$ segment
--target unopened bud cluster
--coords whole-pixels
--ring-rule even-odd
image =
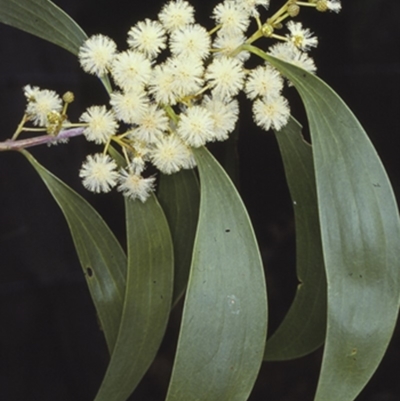
[[[129,29],[127,41],[128,49],[120,52],[112,39],[100,34],[90,37],[79,50],[79,61],[85,71],[100,77],[111,76],[114,89],[110,92],[110,105],[92,105],[80,117],[80,125],[85,127],[84,134],[87,140],[104,146],[102,153],[88,156],[80,171],[84,186],[94,192],[108,192],[115,186],[127,196],[144,202],[154,188],[155,177],[142,177],[146,166],[149,162],[165,175],[196,166],[191,148],[202,146],[209,142],[226,140],[235,127],[239,112],[237,96],[242,90],[253,103],[254,123],[266,130],[272,129],[279,130],[287,123],[290,113],[288,102],[281,94],[285,81],[276,69],[264,62],[251,70],[244,66],[250,54],[241,47],[263,37],[274,39],[266,51],[274,56],[295,64],[313,73],[317,68],[307,52],[318,44],[317,38],[299,22],[290,19],[298,15],[301,7],[313,7],[319,11],[339,11],[341,7],[339,0],[286,1],[280,9],[262,23],[259,8],[269,10],[271,0],[226,0],[215,7],[212,14],[216,26],[210,31],[195,22],[193,5],[183,0],[172,0],[163,7],[156,20],[145,19]],[[51,112],[63,114],[63,101],[52,92],[26,87],[25,92],[28,102],[27,113],[35,125],[48,126],[52,124]],[[107,152],[111,143],[118,145],[126,160],[126,167],[120,168]],[[257,28],[253,35],[247,35],[251,21],[255,21]],[[64,106],[73,100],[73,94],[64,94]],[[47,106],[40,99],[41,94],[46,94]]]

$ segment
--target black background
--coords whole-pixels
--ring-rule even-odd
[[[36,174],[26,160],[19,153],[5,152],[0,154],[0,400],[15,401],[34,400],[83,401],[93,399],[107,364],[107,352],[63,216]],[[318,74],[338,92],[358,117],[368,133],[383,161],[398,197],[400,192],[399,142],[397,138],[400,133],[399,113],[400,35],[397,18],[400,14],[400,3],[392,0],[344,0],[341,14],[320,14],[310,10],[303,11],[300,19],[319,36],[320,46],[313,54],[318,67]],[[241,174],[240,189],[254,224],[266,267],[271,311],[270,332],[274,330],[290,305],[295,287],[294,225],[291,206],[276,142],[272,133],[265,133],[256,128],[249,115],[249,105],[243,103],[239,146]],[[107,97],[97,80],[81,71],[75,57],[64,50],[10,27],[0,25],[0,119],[1,123],[0,140],[4,140],[12,135],[22,115],[25,105],[21,87],[29,83],[61,92],[72,90],[78,99],[71,107],[70,118],[76,120],[84,109],[90,105],[107,103]],[[74,18],[89,35],[101,32],[113,38],[125,49],[126,31],[138,20],[155,17],[163,3],[159,0],[149,0],[145,2],[114,0],[58,0],[57,4]],[[313,399],[321,356],[321,350],[311,355],[293,362],[264,364],[250,400],[296,401]],[[111,227],[123,239],[123,222],[122,202],[120,194],[92,195],[84,190],[77,176],[77,170],[92,147],[77,137],[66,146],[32,149],[32,153],[49,169],[86,197],[104,216]],[[178,307],[173,313],[167,335],[158,357],[145,378],[131,399],[149,401],[164,399],[172,363],[180,312]],[[400,335],[397,329],[388,352],[374,377],[359,397],[359,401],[394,401],[400,398],[400,388],[397,370],[400,354]],[[197,19],[210,28],[212,22],[207,18],[215,2],[197,2]],[[297,99],[292,98],[293,115],[304,121],[304,115]],[[278,6],[280,1],[271,0],[272,6]]]

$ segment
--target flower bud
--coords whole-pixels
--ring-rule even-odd
[[[74,100],[74,94],[71,92],[69,91],[65,93],[64,94],[62,98],[63,101],[68,104],[72,103]]]
[[[316,9],[321,12],[325,12],[329,9],[328,4],[326,0],[321,0],[316,3]]]
[[[288,13],[290,17],[296,17],[300,12],[300,6],[294,4],[289,6],[287,10],[287,14]]]

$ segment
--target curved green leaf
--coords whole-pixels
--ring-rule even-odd
[[[193,247],[198,218],[200,197],[199,188],[199,184],[194,170],[182,170],[177,173],[170,175],[161,175],[159,183],[157,196],[168,221],[174,246],[174,255],[175,265],[174,284],[173,305],[179,300],[186,288],[189,274]]]
[[[247,48],[270,62],[292,81],[301,96],[307,112],[312,139],[322,240],[328,287],[328,316],[326,342],[321,372],[315,401],[353,400],[360,392],[376,370],[385,352],[393,332],[399,310],[400,276],[400,259],[398,253],[400,241],[400,222],[398,210],[390,183],[380,160],[368,137],[358,121],[338,95],[320,79],[299,68],[267,55],[254,47]]]
[[[62,47],[74,54],[77,55],[79,48],[87,37],[84,31],[61,9],[49,0],[0,0],[0,22],[4,23],[25,31]]]
[[[57,45],[77,55],[80,47],[87,38],[86,34],[82,29],[70,16],[49,0],[0,0],[0,22],[4,23],[27,32]],[[108,75],[99,77],[108,93],[112,93],[112,87]]]
[[[89,203],[68,186],[38,163],[31,154],[26,151],[21,151],[36,170],[60,207],[67,221],[78,256],[107,342],[108,348],[111,354],[116,342],[121,318],[125,287],[127,261],[126,256],[119,243],[102,218]]]
[[[325,339],[327,306],[326,305],[326,283],[320,231],[313,159],[311,146],[305,142],[301,134],[301,125],[291,117],[288,125],[276,134],[284,164],[286,176],[294,207],[296,231],[297,274],[299,282],[295,298],[285,318],[277,330],[266,343],[265,360],[284,360],[297,358],[310,353],[322,345]]]
[[[128,266],[125,297],[123,311],[117,341],[106,374],[96,397],[94,401],[125,401],[136,387],[152,362],[158,350],[165,331],[170,311],[173,287],[173,251],[170,231],[164,214],[154,195],[144,203],[127,199],[125,203],[126,210],[127,232]]]
[[[256,379],[263,358],[267,321],[267,304],[264,274],[262,264],[252,226],[243,203],[230,179],[206,148],[194,149],[194,152],[200,174],[201,192],[199,219],[194,247],[192,263],[186,296],[180,333],[170,386],[167,397],[167,401],[242,401],[247,399]]]

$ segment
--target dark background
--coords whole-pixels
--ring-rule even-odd
[[[36,174],[25,159],[18,153],[6,152],[0,154],[0,400],[15,401],[33,400],[84,401],[93,399],[107,364],[107,352],[63,216]],[[321,14],[308,10],[302,11],[301,20],[318,35],[320,44],[314,55],[318,68],[318,74],[340,94],[361,121],[382,158],[397,195],[400,195],[399,135],[400,87],[400,30],[397,19],[400,14],[400,3],[392,0],[344,0],[341,14]],[[275,329],[290,305],[295,287],[294,227],[291,206],[276,142],[272,133],[259,132],[249,118],[249,105],[243,105],[240,132],[241,191],[255,226],[267,271],[271,312],[270,333]],[[1,142],[12,135],[22,115],[25,104],[21,88],[28,83],[55,90],[59,93],[72,89],[78,99],[71,107],[70,118],[76,120],[86,106],[107,103],[107,97],[98,81],[80,71],[76,58],[62,49],[10,27],[0,25],[0,94]],[[136,1],[76,0],[58,0],[57,4],[73,17],[89,35],[100,32],[113,37],[123,49],[127,30],[138,20],[155,17],[163,3],[159,0]],[[264,364],[250,400],[271,400],[278,401],[313,400],[322,351],[318,351],[312,355],[292,362]],[[112,229],[123,236],[122,200],[119,194],[93,196],[82,188],[76,173],[90,147],[82,138],[75,138],[67,146],[32,148],[32,153],[49,169],[86,197],[102,213]],[[179,306],[173,313],[170,326],[159,356],[131,400],[162,401],[166,391],[179,322]],[[397,329],[388,352],[374,377],[359,397],[359,401],[394,401],[400,399],[400,387],[397,370],[400,354],[400,333]],[[215,2],[201,2],[196,15],[199,21],[210,27],[212,23],[207,18]],[[292,106],[294,115],[304,121],[301,106]],[[272,0],[272,6],[280,5],[280,1]]]

